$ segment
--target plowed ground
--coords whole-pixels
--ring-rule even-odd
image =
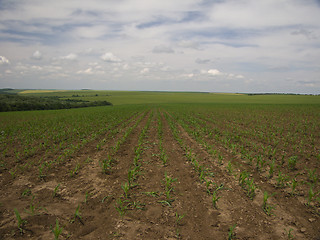
[[[136,118],[129,121],[126,128],[120,130],[114,137],[106,137],[105,144],[98,151],[96,147],[97,142],[90,143],[85,149],[81,149],[68,161],[52,168],[45,179],[39,179],[37,169],[19,175],[14,179],[6,172],[1,172],[0,211],[0,239],[55,239],[52,230],[56,224],[56,218],[63,229],[59,239],[229,239],[289,239],[292,234],[297,239],[320,239],[320,223],[319,216],[309,211],[303,203],[288,198],[284,195],[271,197],[267,202],[275,207],[270,217],[262,209],[263,190],[258,188],[252,201],[240,186],[234,174],[229,174],[225,166],[229,159],[225,159],[221,165],[178,124],[178,129],[182,144],[176,141],[165,114],[170,118],[164,110],[152,109],[140,121]],[[135,149],[137,149],[142,130],[146,129],[145,137],[140,141],[142,150],[139,160],[140,171],[126,197],[122,187],[128,180],[128,171],[134,168]],[[137,124],[128,137],[112,155],[113,162],[110,170],[106,173],[102,171],[101,162],[112,152],[112,148],[123,135],[128,127],[132,127]],[[186,156],[186,148],[191,149],[199,164],[205,167],[207,172],[207,179],[213,182],[207,190],[205,183],[200,180],[198,173]],[[162,122],[162,145],[167,157],[167,164],[162,162],[158,128],[158,119]],[[165,174],[175,180],[172,184],[169,199],[165,193]],[[25,222],[20,231],[17,226],[17,220],[13,208],[16,208]],[[215,207],[212,201],[212,193],[216,190],[218,199]],[[76,174],[69,174],[78,163],[80,167]],[[31,189],[31,194],[24,193],[26,189]],[[121,206],[124,208],[123,215],[119,213]],[[53,191],[60,184],[54,197]],[[79,215],[75,217],[77,206]],[[31,213],[30,205],[35,207]]]

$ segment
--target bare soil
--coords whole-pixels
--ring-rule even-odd
[[[290,239],[291,235],[298,239],[320,239],[320,217],[306,207],[298,198],[290,198],[285,194],[273,196],[268,200],[275,208],[269,217],[262,209],[263,190],[272,191],[273,186],[263,181],[263,177],[255,176],[258,187],[255,198],[251,200],[239,184],[235,174],[227,173],[226,164],[234,157],[225,150],[226,158],[221,165],[179,125],[179,135],[183,142],[183,146],[176,141],[163,111],[150,111],[143,118],[116,152],[111,155],[114,161],[110,172],[106,173],[101,170],[101,162],[112,152],[112,148],[129,127],[134,126],[138,118],[133,120],[113,137],[105,136],[106,140],[101,149],[97,150],[96,145],[100,139],[87,145],[66,162],[51,168],[43,179],[38,178],[38,169],[36,168],[12,178],[8,172],[1,172],[0,199],[0,239],[55,239],[52,232],[57,220],[63,229],[59,239],[228,239],[230,228],[234,226],[233,234],[230,239]],[[207,178],[216,184],[208,189],[213,191],[216,186],[223,186],[216,192],[219,198],[215,208],[212,202],[212,196],[207,193],[206,184],[200,180],[198,173],[187,158],[184,146],[191,149],[198,162],[205,167],[211,175]],[[141,133],[147,124],[148,120],[151,121],[142,144],[143,151],[139,160],[140,172],[126,198],[122,186],[128,180],[128,171],[134,167],[133,162]],[[169,161],[164,165],[160,158],[160,146],[158,134],[158,115],[163,123],[163,136],[162,145]],[[169,177],[178,179],[173,182],[169,201],[165,194],[165,172]],[[25,223],[19,231],[14,209],[17,209]],[[117,209],[121,200],[126,209],[122,217]],[[69,174],[78,164],[81,168],[74,174]],[[78,217],[74,214],[79,206]],[[59,186],[54,197],[54,190],[59,184]]]

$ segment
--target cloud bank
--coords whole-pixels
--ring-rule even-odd
[[[36,0],[12,2],[0,5],[0,87],[75,89],[84,88],[126,90],[162,90],[228,92],[275,92],[320,93],[320,3],[315,0],[275,0],[263,1],[245,0],[241,1],[227,0],[211,1],[179,0],[175,1],[139,0],[111,1],[92,0],[66,1],[58,0],[51,2]]]

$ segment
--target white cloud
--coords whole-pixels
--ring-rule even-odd
[[[87,68],[88,69],[78,71],[77,74],[93,74],[93,69],[91,67]]]
[[[107,52],[101,56],[101,59],[106,62],[112,62],[114,63],[121,62],[121,59],[116,56],[112,53],[111,52]]]
[[[69,54],[65,56],[61,57],[61,59],[73,61],[77,59],[78,57],[76,54],[72,53]]]
[[[210,69],[206,72],[210,75],[215,76],[221,76],[223,73],[216,69]]]
[[[34,52],[32,56],[33,59],[37,60],[41,60],[42,58],[42,53],[41,52],[37,50],[37,51]]]
[[[140,72],[141,74],[145,74],[149,73],[150,69],[148,68],[143,68]]]
[[[0,56],[0,65],[3,65],[10,64],[10,61],[4,56]]]

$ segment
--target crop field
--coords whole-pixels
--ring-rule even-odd
[[[142,93],[134,98],[135,104],[127,97],[115,103],[105,93],[97,92],[97,98],[104,94],[115,105],[77,109],[0,113],[0,188],[0,239],[304,239],[320,239],[320,105],[318,96],[268,96],[222,95],[198,94],[184,93],[180,96],[154,92],[150,101]],[[113,92],[114,97],[126,94]],[[262,104],[263,99],[269,104]]]

